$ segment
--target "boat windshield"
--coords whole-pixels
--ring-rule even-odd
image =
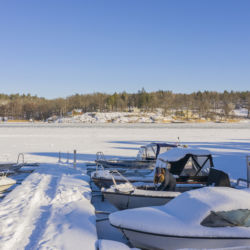
[[[157,145],[150,145],[146,147],[146,158],[149,159],[156,159],[157,149]]]
[[[210,213],[201,223],[202,226],[211,227],[228,227],[226,226],[232,227],[239,226],[246,227],[250,227],[250,210],[248,209],[236,209],[238,210],[222,211],[217,212],[211,211]]]
[[[143,146],[141,147],[140,148],[136,158],[138,160],[145,160],[146,158],[146,147]]]
[[[197,156],[191,155],[193,156],[190,156],[185,165],[180,175],[181,176],[207,176],[209,173],[209,171],[212,166],[208,156]]]

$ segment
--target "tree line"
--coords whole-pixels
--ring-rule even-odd
[[[161,108],[165,116],[174,111],[180,115],[189,111],[195,112],[200,117],[209,118],[213,119],[220,109],[220,115],[226,117],[232,116],[232,110],[236,108],[246,108],[248,111],[248,116],[250,119],[250,91],[239,92],[231,91],[232,92],[225,91],[222,93],[212,91],[196,92],[189,94],[174,93],[170,91],[165,91],[161,90],[154,92],[148,92],[142,89],[135,93],[126,93],[126,92],[110,94],[101,93],[85,94],[77,94],[64,98],[48,99],[30,95],[10,94],[12,95],[0,94],[0,117],[7,117],[10,119],[24,119],[45,120],[52,116],[65,116],[71,111],[75,109],[80,109],[84,112],[118,112],[130,111],[136,108],[146,112],[154,111],[159,108]]]

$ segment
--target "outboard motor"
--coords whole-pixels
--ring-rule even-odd
[[[228,174],[220,170],[219,170],[212,168],[211,168],[208,176],[208,180],[207,185],[210,186],[218,186],[231,187],[230,180]]]

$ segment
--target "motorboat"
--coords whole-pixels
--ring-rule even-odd
[[[12,163],[14,162],[8,163],[3,162],[5,163],[0,163],[0,172],[14,172],[18,170],[22,167],[22,164]]]
[[[154,171],[152,170],[135,169],[133,170],[130,169],[121,171],[122,170],[117,169],[111,170],[102,168],[92,172],[91,174],[91,178],[92,180],[95,184],[96,185],[101,188],[103,187],[108,188],[113,185],[115,181],[118,184],[122,184],[127,182],[134,183],[136,182],[151,183],[153,182],[154,175]]]
[[[137,155],[136,159],[126,160],[128,159],[106,159],[103,153],[101,152],[97,152],[97,157],[96,161],[95,161],[97,165],[101,165],[105,168],[119,168],[140,169],[153,169],[158,155],[169,150],[178,146],[177,144],[163,143],[151,143],[147,145],[140,147],[140,149]]]
[[[214,167],[211,153],[207,150],[182,148],[175,148],[160,155],[159,155],[156,163],[156,167],[166,168],[176,177],[176,187],[174,191],[157,191],[157,187],[153,183],[153,178],[151,179],[151,183],[142,183],[142,178],[137,186],[136,182],[131,183],[128,177],[126,184],[117,184],[115,179],[113,179],[114,185],[109,188],[102,188],[101,190],[104,197],[107,200],[119,209],[137,208],[137,207],[157,205],[162,205],[168,202],[182,193],[189,190],[194,189],[201,188],[208,185],[221,186],[230,186],[230,183],[228,175],[222,171],[214,169]]]
[[[15,184],[16,184],[16,180],[13,179],[5,176],[1,176],[3,177],[0,177],[0,192],[2,192],[9,188]]]
[[[194,190],[183,193],[163,206],[147,207],[125,210],[112,213],[108,216],[111,225],[121,230],[133,247],[144,249],[172,250],[181,249],[216,249],[220,248],[237,249],[247,249],[250,245],[250,194],[249,189],[243,190],[239,190],[227,187],[206,187]]]
[[[20,168],[24,166],[25,162],[24,164],[24,157],[23,153],[21,153],[18,155],[17,162],[0,162],[0,173],[2,173],[2,175],[5,175],[9,173],[12,173],[19,170]],[[20,157],[22,157],[22,161],[20,163]]]
[[[94,183],[101,188],[104,187],[109,187],[114,184],[112,179],[115,179],[117,183],[123,183],[127,181],[122,176],[129,177],[129,182],[136,182],[140,181],[145,182],[153,182],[153,172],[155,165],[157,156],[162,153],[168,151],[177,147],[187,147],[183,145],[170,144],[162,143],[152,143],[141,147],[136,160],[109,160],[104,163],[100,160],[97,161],[97,166],[89,172]],[[123,162],[126,162],[130,164],[130,168],[127,163],[127,165],[122,165]],[[138,167],[137,163],[145,164]],[[111,164],[107,167],[106,163]],[[112,165],[115,161],[117,164]],[[121,174],[124,176],[119,175]]]

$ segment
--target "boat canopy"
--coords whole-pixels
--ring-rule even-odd
[[[186,156],[187,154],[191,155],[200,156],[206,156],[211,155],[211,152],[207,150],[200,149],[182,148],[177,147],[172,150],[159,155],[158,158],[160,160],[164,162],[173,162],[178,161]]]
[[[159,155],[157,159],[156,166],[162,168],[167,168],[173,174],[183,176],[201,176],[208,175],[211,167],[213,167],[212,155],[211,155],[210,151],[206,150],[199,149],[181,148],[178,147]]]
[[[169,150],[169,149],[176,148],[177,146],[176,144],[164,143],[150,143],[150,144],[143,146],[142,145],[137,156],[137,159],[140,160],[144,159],[148,160],[153,159],[157,159],[157,157],[158,155],[163,153]]]

